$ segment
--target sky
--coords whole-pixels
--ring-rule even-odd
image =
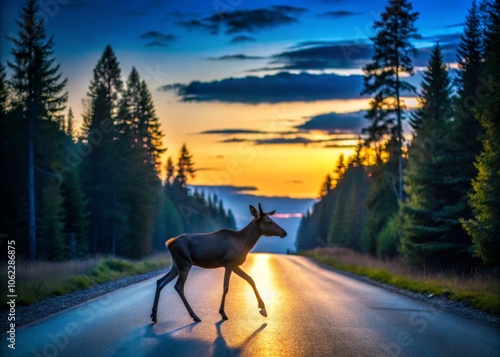
[[[297,209],[316,198],[326,173],[331,172],[339,154],[351,155],[361,129],[367,125],[363,110],[367,109],[370,98],[361,96],[363,65],[371,60],[372,50],[369,37],[374,35],[372,25],[387,4],[387,0],[315,0],[301,1],[195,0],[145,1],[123,0],[41,0],[39,4],[49,35],[54,36],[56,61],[60,63],[63,76],[68,78],[69,104],[80,122],[83,104],[94,68],[106,45],[110,44],[117,54],[124,81],[134,65],[148,84],[163,129],[166,154],[176,160],[180,148],[185,142],[193,155],[197,172],[192,184],[202,186],[229,186],[232,195],[247,195],[297,199],[285,214],[295,214]],[[430,48],[438,41],[443,48],[446,62],[453,69],[456,49],[471,0],[440,1],[420,0],[413,2],[414,9],[420,13],[416,25],[423,39],[414,42],[420,53],[414,61],[416,75],[409,80],[418,87],[421,72],[426,66]],[[4,0],[1,5],[1,31],[0,54],[2,63],[9,59],[11,46],[5,35],[15,34],[20,1]],[[414,95],[408,94],[404,99],[410,108],[417,105]]]

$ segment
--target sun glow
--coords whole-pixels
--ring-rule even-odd
[[[266,304],[266,308],[271,309],[276,302],[273,295],[276,294],[276,287],[272,284],[273,278],[273,272],[270,260],[271,256],[268,254],[252,254],[252,265],[247,269],[247,273],[254,279],[261,297]],[[253,305],[255,302],[255,295],[252,289],[247,289],[246,296],[248,303]]]

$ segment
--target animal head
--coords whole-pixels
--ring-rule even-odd
[[[267,236],[278,236],[283,239],[287,234],[285,230],[280,227],[277,223],[272,220],[269,216],[271,216],[276,212],[275,210],[268,212],[263,211],[260,202],[258,205],[259,209],[258,210],[250,204],[249,208],[252,215],[257,224],[262,235]]]

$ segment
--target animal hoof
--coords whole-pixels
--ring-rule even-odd
[[[265,317],[267,317],[267,313],[265,309],[261,309],[260,312],[261,315]]]
[[[195,316],[194,315],[193,320],[196,322],[201,322],[201,319],[199,317]]]
[[[225,314],[221,314],[223,320],[228,320],[228,316]]]
[[[157,323],[157,318],[155,314],[151,314],[151,316],[150,316],[153,323]]]

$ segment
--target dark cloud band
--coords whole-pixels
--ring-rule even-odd
[[[282,72],[274,75],[267,75],[263,77],[249,76],[241,78],[230,78],[209,82],[194,81],[188,84],[177,83],[160,87],[160,91],[174,91],[184,101],[214,101],[247,103],[251,104],[262,103],[295,102],[300,101],[307,102],[320,100],[360,98],[360,93],[363,86],[363,77],[359,75],[343,76],[332,74],[321,74],[315,75],[306,73],[294,74],[286,72]]]

